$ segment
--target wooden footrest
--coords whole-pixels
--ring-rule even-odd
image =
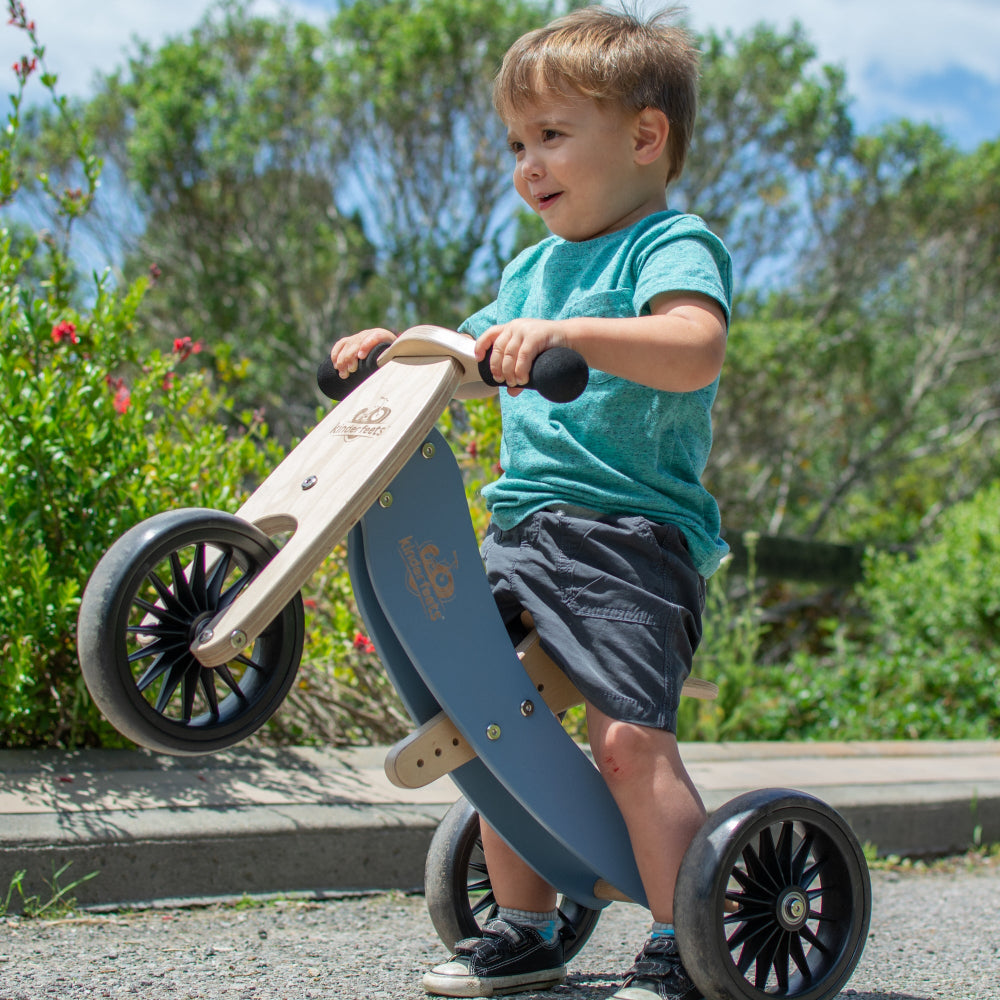
[[[443,712],[430,719],[413,732],[390,748],[385,759],[385,773],[392,784],[402,788],[420,788],[471,760],[476,754],[454,724]],[[584,701],[582,696],[567,676],[543,650],[536,630],[532,631],[517,647],[517,653],[526,672],[549,709],[556,715]],[[715,684],[696,678],[687,678],[682,689],[684,695],[710,700],[717,697],[718,690]]]

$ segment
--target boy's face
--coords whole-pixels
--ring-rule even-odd
[[[664,178],[638,163],[637,150],[642,143],[637,126],[638,118],[616,108],[607,108],[582,95],[562,92],[541,95],[514,114],[508,122],[508,143],[515,156],[514,185],[521,198],[540,215],[552,233],[570,241],[581,241],[614,232],[666,207]]]

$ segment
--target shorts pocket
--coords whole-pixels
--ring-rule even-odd
[[[664,566],[659,546],[645,518],[624,517],[613,523],[576,521],[576,525],[587,524],[586,530],[575,532],[575,538],[558,547],[561,552],[558,569],[560,595],[570,613],[594,618],[656,626],[666,623]]]

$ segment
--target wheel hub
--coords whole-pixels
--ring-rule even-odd
[[[211,610],[205,610],[198,614],[191,622],[188,631],[188,635],[189,645],[193,645],[198,641],[202,639],[202,634],[205,629],[206,624],[215,616],[215,612]]]
[[[782,892],[777,901],[777,917],[782,927],[787,931],[798,931],[805,925],[809,914],[809,901],[803,890],[796,886],[788,888]]]

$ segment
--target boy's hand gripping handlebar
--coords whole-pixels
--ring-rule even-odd
[[[551,402],[564,403],[576,399],[586,387],[588,379],[588,368],[582,356],[570,348],[556,347],[539,354],[533,363],[528,383],[521,388],[534,389]],[[317,370],[317,381],[320,389],[329,399],[342,400],[380,367],[380,360],[386,351],[395,351],[396,344],[379,344],[358,364],[358,368],[345,379],[341,378],[329,357],[322,359]],[[479,376],[485,387],[495,388],[503,384],[494,380],[490,367],[490,354],[478,363]]]

